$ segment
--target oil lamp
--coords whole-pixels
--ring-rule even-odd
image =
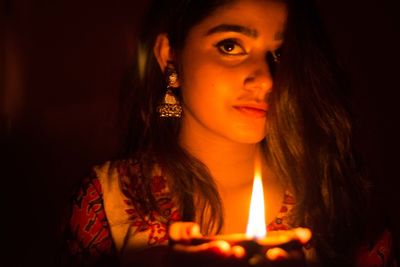
[[[265,218],[264,194],[261,173],[261,163],[257,158],[255,165],[255,172],[250,205],[248,222],[246,231],[245,238],[241,240],[233,240],[229,241],[229,238],[226,238],[231,245],[240,245],[246,250],[246,257],[250,265],[257,265],[258,262],[265,260],[265,255],[270,248],[277,247],[284,249],[285,251],[289,251],[293,249],[301,249],[301,243],[294,237],[295,233],[288,231],[276,231],[267,234],[267,230]]]
[[[212,237],[195,239],[189,245],[195,245],[217,240],[223,240],[227,242],[232,246],[240,246],[244,248],[245,254],[245,260],[247,260],[250,265],[256,265],[261,262],[266,260],[265,255],[270,248],[280,248],[288,252],[301,249],[302,245],[295,231],[272,231],[268,234],[265,219],[265,214],[264,197],[261,173],[261,164],[259,160],[256,160],[255,168],[255,172],[252,191],[247,228],[246,233],[242,233],[223,235],[217,235]]]

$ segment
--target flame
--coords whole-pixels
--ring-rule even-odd
[[[262,238],[266,236],[265,210],[264,203],[264,197],[262,181],[261,174],[261,163],[258,156],[255,165],[255,173],[252,193],[250,207],[249,216],[246,233],[246,236],[250,238]]]

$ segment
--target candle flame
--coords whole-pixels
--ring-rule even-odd
[[[246,236],[250,238],[262,238],[266,236],[265,210],[264,203],[264,197],[262,181],[261,174],[261,162],[257,158],[255,166],[255,175],[254,177],[252,193],[250,207],[248,223],[247,225]]]

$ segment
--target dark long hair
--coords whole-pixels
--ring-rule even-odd
[[[352,141],[353,131],[351,118],[348,105],[348,84],[335,59],[334,52],[327,41],[321,26],[321,20],[317,15],[316,8],[309,0],[295,1],[289,1],[289,13],[281,62],[275,81],[275,89],[271,97],[271,107],[268,117],[267,146],[268,156],[276,172],[284,179],[288,179],[294,190],[296,201],[296,207],[293,213],[295,222],[311,228],[314,236],[315,247],[320,258],[327,261],[322,265],[335,264],[339,262],[331,262],[332,257],[341,260],[341,266],[351,263],[351,257],[357,244],[362,239],[368,190],[369,186],[366,180],[361,160],[355,149]]]
[[[267,138],[263,141],[267,161],[283,183],[288,184],[293,188],[297,204],[293,213],[293,224],[310,227],[313,232],[315,247],[320,258],[329,262],[334,258],[344,262],[361,237],[362,231],[360,227],[363,216],[367,187],[356,158],[352,142],[352,130],[350,117],[345,101],[347,87],[323,32],[315,7],[311,0],[287,0],[288,15],[281,61],[276,71],[268,118]],[[221,201],[213,179],[204,165],[178,145],[179,119],[160,119],[155,109],[165,93],[166,82],[153,53],[153,47],[158,34],[167,32],[171,47],[178,55],[185,44],[185,38],[192,27],[221,6],[235,1],[233,0],[157,0],[149,8],[149,14],[143,25],[143,30],[138,43],[138,61],[132,74],[133,80],[130,93],[124,97],[129,106],[128,153],[142,162],[144,177],[150,177],[153,161],[158,162],[169,179],[169,183],[180,208],[183,220],[195,220],[195,209],[208,210],[208,216],[197,218],[201,224],[203,233],[208,234],[219,232],[222,227],[223,222]],[[149,185],[151,179],[145,179],[144,188],[150,201],[143,203],[149,210],[156,209]],[[199,198],[194,199],[195,193]]]

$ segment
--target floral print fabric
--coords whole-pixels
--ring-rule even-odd
[[[107,164],[107,171],[96,170],[92,175],[84,179],[79,189],[73,197],[71,215],[68,225],[68,245],[70,253],[75,262],[110,262],[110,259],[121,257],[124,247],[142,248],[151,246],[164,245],[168,244],[168,234],[167,230],[170,223],[180,220],[179,212],[174,203],[170,194],[166,179],[159,170],[155,172],[150,183],[151,191],[159,208],[159,212],[154,211],[146,215],[140,214],[138,207],[139,200],[144,197],[140,189],[143,182],[140,163],[132,161],[122,161],[113,165]],[[368,266],[397,267],[392,248],[392,239],[390,233],[386,230],[376,243],[372,245],[361,247],[357,256],[357,266]],[[286,230],[291,228],[288,218],[289,214],[295,203],[294,197],[286,190],[280,212],[273,222],[267,226],[267,231]],[[110,190],[112,183],[118,183],[117,189]],[[108,203],[111,199],[116,199],[118,203]],[[124,226],[123,231],[115,230],[122,225]],[[119,194],[115,198],[113,194]],[[112,217],[118,217],[117,221]]]

